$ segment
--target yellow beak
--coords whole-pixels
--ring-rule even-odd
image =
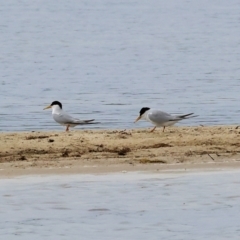
[[[142,116],[140,116],[133,122],[135,123],[142,118],[140,117]]]
[[[43,110],[51,108],[51,105],[48,106],[43,109]]]

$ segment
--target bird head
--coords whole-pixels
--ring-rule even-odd
[[[146,111],[150,110],[150,108],[146,107],[144,107],[140,110],[139,115],[135,121],[134,123],[135,123],[141,119]]]
[[[60,108],[61,110],[62,108],[62,104],[58,101],[54,101],[51,103],[52,104],[48,106],[43,109],[43,110],[51,108],[54,106],[56,106]]]

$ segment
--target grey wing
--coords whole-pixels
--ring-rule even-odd
[[[173,117],[172,115],[162,111],[158,110],[152,110],[148,115],[149,120],[155,123],[160,124],[165,123],[171,121],[177,120],[174,115]]]
[[[54,120],[60,124],[74,124],[78,125],[85,124],[92,124],[92,121],[94,121],[94,119],[88,120],[80,120],[76,118],[71,117],[71,116],[64,112],[60,113],[62,114],[53,114],[53,116]]]
[[[65,113],[60,113],[62,114],[53,114],[53,116],[54,120],[60,124],[76,123],[76,119],[75,119],[69,115]]]

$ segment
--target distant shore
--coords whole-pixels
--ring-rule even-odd
[[[203,168],[240,167],[240,129],[236,126],[213,126],[211,127],[200,126],[196,127],[176,127],[166,128],[164,133],[160,128],[151,134],[148,128],[144,129],[124,130],[75,130],[68,132],[59,131],[49,132],[31,132],[9,133],[0,133],[0,172],[2,176],[10,176],[30,174],[61,173],[101,173],[121,171],[155,171],[184,169]]]

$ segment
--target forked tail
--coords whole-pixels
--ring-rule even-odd
[[[84,124],[99,124],[101,122],[92,122],[96,120],[94,119],[90,119],[92,120],[83,120]]]
[[[181,119],[187,119],[199,116],[197,115],[192,115],[195,113],[190,113],[188,114],[176,116]]]

